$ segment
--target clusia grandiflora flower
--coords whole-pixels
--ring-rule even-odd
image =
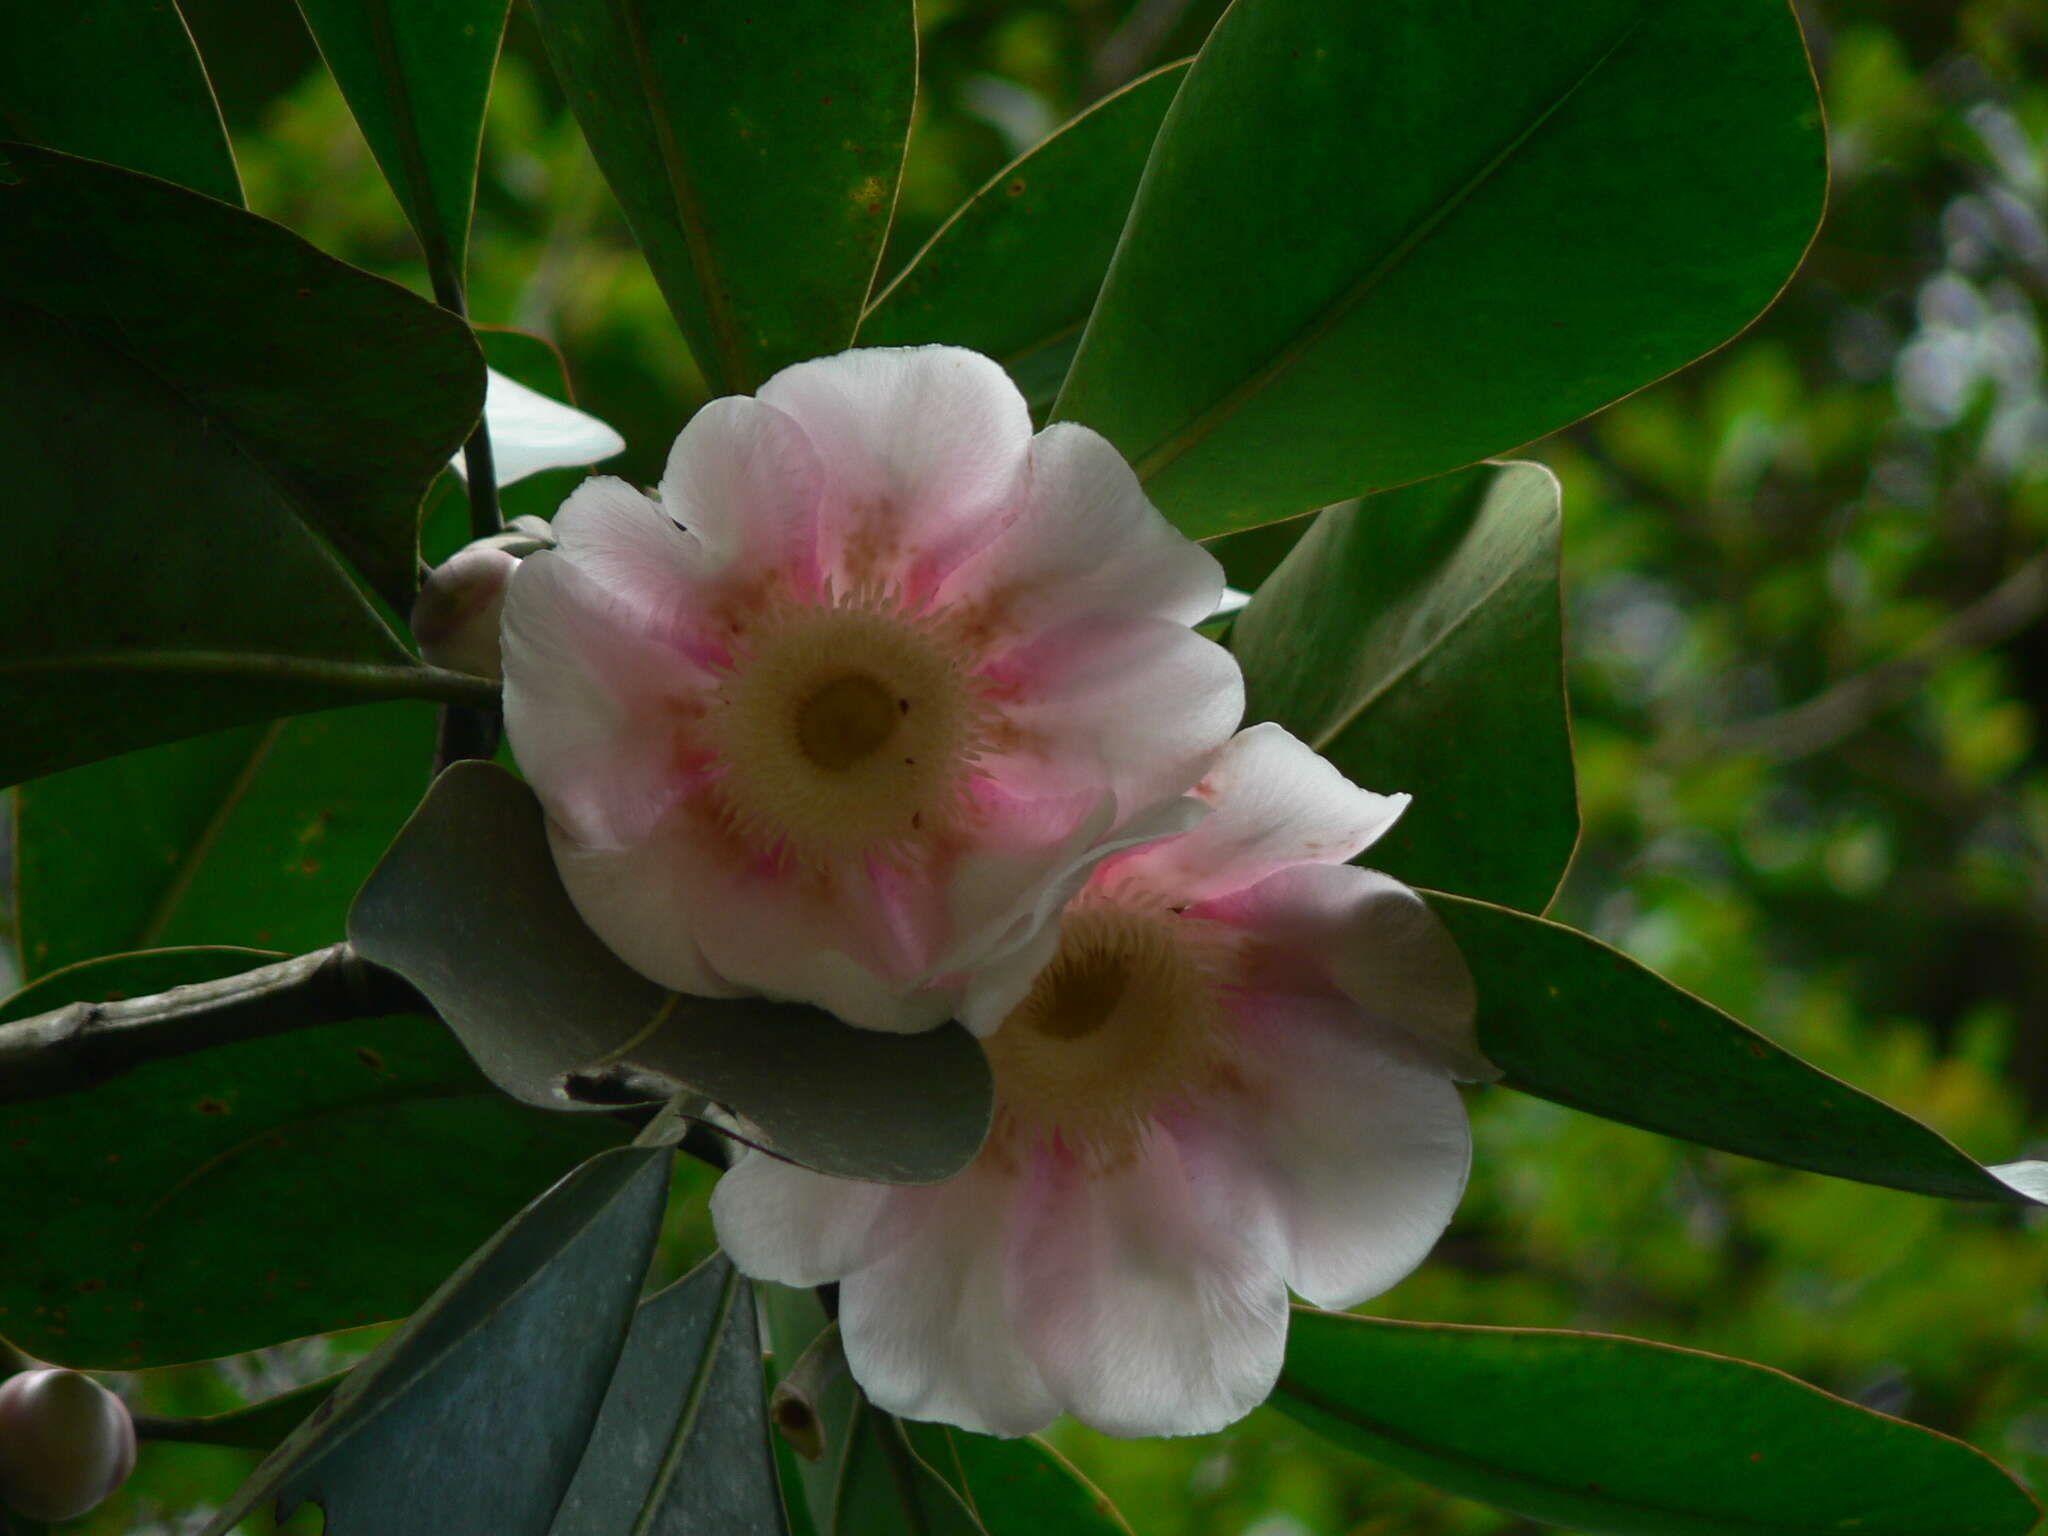
[[[1063,1410],[1115,1435],[1193,1434],[1221,1429],[1266,1398],[1282,1363],[1289,1287],[1317,1305],[1348,1307],[1389,1287],[1419,1263],[1444,1229],[1463,1190],[1471,1154],[1467,1118],[1453,1079],[1495,1076],[1475,1044],[1473,982],[1449,935],[1415,893],[1385,875],[1344,863],[1392,825],[1407,799],[1364,792],[1277,725],[1236,735],[1194,791],[1210,813],[1189,831],[1106,859],[1063,915],[1049,964],[997,963],[968,992],[969,1019],[1001,1021],[987,1041],[996,1084],[996,1122],[978,1159],[949,1182],[920,1188],[836,1180],[748,1150],[722,1178],[711,1203],[722,1245],[747,1274],[795,1286],[839,1281],[843,1343],[854,1377],[881,1409],[1005,1436],[1033,1432]]]
[[[503,644],[507,733],[547,812],[559,870],[584,919],[628,964],[674,989],[710,996],[754,992],[818,1003],[856,1025],[896,1030],[932,1027],[955,1013],[967,970],[994,960],[1041,961],[1049,923],[1103,855],[1181,824],[1183,794],[1238,723],[1244,694],[1234,661],[1190,627],[1214,611],[1223,581],[1215,560],[1166,524],[1115,449],[1091,430],[1065,423],[1033,435],[1025,401],[994,362],[957,348],[862,349],[788,367],[756,394],[707,404],[680,434],[653,499],[614,477],[586,480],[555,518],[556,548],[523,561],[505,604]]]

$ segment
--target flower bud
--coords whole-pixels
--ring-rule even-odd
[[[516,556],[488,541],[467,546],[429,574],[412,608],[411,627],[424,659],[435,666],[495,679],[501,676],[500,618],[507,586],[519,562]]]
[[[124,1482],[136,1462],[136,1435],[128,1410],[119,1398],[93,1380],[71,1370],[51,1368],[22,1372],[0,1383],[0,1504],[29,1519],[50,1522],[72,1519],[91,1510]]]

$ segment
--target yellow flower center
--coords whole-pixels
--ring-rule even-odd
[[[1017,1141],[1057,1138],[1098,1165],[1113,1165],[1127,1156],[1155,1112],[1214,1083],[1234,1070],[1234,1050],[1222,998],[1234,953],[1231,934],[1216,925],[1182,916],[1161,905],[1103,896],[1083,896],[1063,914],[1059,950],[987,1045],[995,1075],[998,1117],[993,1143],[999,1155]]]
[[[820,604],[777,603],[750,619],[736,643],[727,678],[705,724],[726,770],[718,791],[727,820],[739,832],[809,866],[866,853],[900,859],[918,840],[956,824],[991,713],[970,668],[973,659],[937,619],[905,613],[885,594],[859,593],[837,600],[829,594]]]

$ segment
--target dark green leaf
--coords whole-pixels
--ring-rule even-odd
[[[432,272],[460,281],[464,268],[485,109],[510,0],[299,0],[300,8],[365,137],[419,237]]]
[[[1295,1308],[1276,1406],[1324,1436],[1445,1489],[1576,1531],[1631,1536],[1756,1536],[1760,1533],[1855,1533],[1872,1536],[2020,1536],[2039,1514],[2030,1497],[1990,1459],[1959,1441],[1857,1406],[1772,1369],[1701,1352],[1600,1334],[1396,1322]]]
[[[198,1418],[138,1425],[147,1438],[185,1443],[233,1446],[267,1453],[303,1423],[317,1405],[326,1399],[346,1376],[345,1370],[241,1408]]]
[[[774,6],[736,5],[707,0],[537,0],[533,8],[562,86],[701,368],[717,393],[749,393],[781,366],[850,345],[893,212],[915,87],[916,39],[909,0],[786,0]]]
[[[23,785],[16,793],[17,931],[25,977],[114,952],[203,942],[241,944],[298,954],[332,942],[341,933],[349,902],[426,789],[436,730],[432,708],[408,702],[280,720],[128,754]]]
[[[543,1536],[573,1476],[604,1399],[658,1234],[666,1194],[669,1153],[622,1147],[587,1161],[508,1223],[425,1303],[400,1332],[360,1364],[325,1403],[265,1461],[206,1531],[219,1536],[260,1505],[275,1499],[284,1515],[307,1500],[323,1507],[327,1536],[390,1536],[402,1532],[488,1532],[492,1536]]]
[[[397,1017],[317,1027],[146,1063],[88,1091],[0,1107],[0,1145],[9,1148],[7,1265],[0,1266],[0,1333],[40,1356],[85,1368],[128,1369],[206,1358],[405,1314],[506,1216],[576,1161],[624,1137],[613,1121],[552,1115],[509,1102],[478,1075],[457,1043],[433,1020]],[[244,971],[268,957],[239,950],[185,949],[96,960],[49,976],[7,1002],[0,1021],[84,1000],[137,995]]]
[[[1036,1437],[1003,1440],[939,1424],[904,1422],[903,1429],[923,1462],[957,1493],[991,1536],[1131,1536],[1130,1528],[1107,1498],[1049,1445]]]
[[[770,1404],[776,1414],[778,1470],[791,1529],[800,1536],[832,1536],[837,1492],[849,1442],[848,1432],[861,1396],[846,1367],[836,1328],[821,1340],[830,1324],[815,1291],[765,1283],[757,1289],[767,1333],[769,1380],[778,1392],[801,1361],[806,1361],[805,1392],[797,1426],[821,1448],[816,1460],[796,1455],[782,1426],[789,1406]]]
[[[557,876],[539,803],[525,784],[495,766],[470,761],[447,770],[360,895],[349,917],[348,935],[362,954],[401,974],[433,1002],[493,1081],[528,1102],[569,1109],[563,1079],[603,1061],[643,1069],[725,1105],[745,1122],[747,1140],[790,1159],[841,1177],[912,1183],[942,1181],[971,1161],[987,1130],[993,1088],[979,1045],[954,1023],[921,1035],[893,1035],[851,1028],[818,1009],[757,999],[708,999],[669,993],[621,963],[582,922]]]
[[[1796,264],[1820,217],[1826,170],[1819,106],[1796,21],[1784,0],[1591,0],[1567,6],[1449,6],[1426,0],[1355,6],[1317,0],[1241,0],[1220,21],[1170,110],[1056,414],[1100,429],[1134,462],[1154,499],[1194,537],[1253,525],[1453,469],[1547,433],[1675,369],[1729,338],[1771,301]]]
[[[549,1532],[553,1536],[775,1536],[786,1530],[767,1431],[760,1347],[751,1289],[723,1257],[717,1257],[639,1307],[581,1464]]]
[[[1558,485],[1540,464],[1483,466],[1325,512],[1236,619],[1230,643],[1246,674],[1248,720],[1277,720],[1366,788],[1415,796],[1398,825],[1368,852],[1364,861],[1406,880],[1540,912],[1554,894],[1577,842],[1578,816],[1563,668],[1558,561]]]
[[[9,558],[0,569],[0,711],[8,720],[0,777],[6,784],[113,754],[253,719],[379,698],[426,696],[475,702],[491,692],[480,682],[420,666],[350,577],[349,561],[392,603],[408,602],[416,563],[415,517],[421,492],[474,422],[483,396],[483,363],[463,323],[401,289],[336,262],[272,223],[159,181],[34,148],[9,152],[23,183],[0,188],[0,442],[12,472]]]
[[[833,1509],[830,1536],[990,1536],[952,1487],[938,1476],[912,1449],[903,1422],[860,1400],[853,1411]]]
[[[238,172],[212,88],[183,17],[173,0],[75,0],[61,5],[18,4],[0,7],[0,136],[146,172],[237,206],[244,201]]]
[[[1019,380],[1036,412],[1051,404],[1102,283],[1159,125],[1187,68],[1184,62],[1156,71],[1102,101],[1007,167],[964,205],[876,300],[860,326],[861,345],[954,344],[992,356]]]
[[[1609,1119],[1756,1158],[1854,1180],[1945,1197],[2025,1202],[2018,1188],[1975,1162],[1935,1131],[1808,1064],[1598,940],[1560,925],[1480,902],[1432,894],[1431,905],[1453,933],[1478,983],[1480,1048],[1504,1071],[1506,1084]]]

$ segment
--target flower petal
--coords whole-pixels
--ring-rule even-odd
[[[691,673],[686,661],[650,636],[623,605],[556,552],[540,552],[521,562],[506,597],[502,633],[507,731],[517,745],[522,770],[554,817],[585,845],[619,848],[639,840],[667,813],[685,787],[673,769],[679,751],[672,703]]]
[[[1344,1002],[1253,994],[1237,1006],[1241,1037],[1240,1084],[1178,1114],[1170,1124],[1210,1200],[1213,1220],[1262,1244],[1294,1290],[1321,1307],[1346,1308],[1390,1288],[1423,1260],[1448,1224],[1465,1187],[1471,1150],[1468,1120],[1460,1095],[1438,1063],[1406,1036],[1377,1027]]]
[[[827,471],[820,529],[822,565],[845,586],[899,584],[912,603],[927,599],[947,573],[999,531],[1016,498],[1032,426],[1024,399],[998,365],[981,355],[951,346],[854,350],[790,366],[763,384],[756,398],[796,419]]]
[[[1287,1320],[1286,1287],[1261,1255],[1205,1220],[1175,1140],[1155,1130],[1127,1163],[1111,1172],[1090,1172],[1076,1159],[1043,1163],[1041,1180],[1026,1201],[1013,1252],[1013,1306],[1029,1352],[1062,1406],[1097,1429],[1123,1436],[1199,1434],[1219,1430],[1255,1408],[1270,1393],[1282,1364]]]
[[[689,421],[672,446],[660,487],[662,511],[701,540],[705,571],[770,570],[799,577],[799,590],[808,590],[814,571],[815,522],[826,474],[803,428],[786,414],[753,398],[725,397],[708,403]]]
[[[551,819],[549,837],[559,874],[579,914],[610,950],[633,969],[672,990],[693,995],[716,997],[740,995],[741,990],[722,978],[705,957],[696,936],[703,897],[672,865],[659,838],[651,837],[619,848],[585,846]]]
[[[1312,863],[1338,865],[1355,856],[1392,826],[1410,801],[1408,794],[1381,795],[1357,787],[1323,757],[1276,724],[1263,723],[1240,732],[1224,746],[1192,792],[1212,805],[1212,814],[1190,835],[1141,848],[1117,861],[1113,871],[1179,903],[1198,902],[1246,888],[1289,866]]]
[[[493,369],[488,369],[484,419],[491,443],[493,476],[500,488],[547,469],[585,465],[613,456],[626,448],[623,438],[606,423],[574,407],[542,394]],[[457,475],[467,481],[467,464],[460,450],[449,461]]]
[[[1055,423],[1030,443],[1019,516],[947,578],[939,594],[942,602],[980,601],[1000,621],[1022,631],[1106,613],[1164,618],[1186,625],[1199,624],[1214,612],[1225,581],[1217,559],[1175,529],[1148,500],[1136,476],[1121,454],[1098,433],[1074,423]]]
[[[1025,793],[1050,796],[1106,786],[1126,819],[1185,793],[1203,773],[1242,717],[1243,677],[1230,653],[1187,627],[1162,619],[1129,620],[1103,617],[1047,631],[1003,659],[1002,675],[1014,692],[1003,711],[1017,738],[986,758],[989,772]]]
[[[1420,1041],[1457,1077],[1484,1082],[1501,1076],[1480,1050],[1476,1030],[1476,992],[1471,974],[1448,931],[1416,892],[1381,872],[1351,866],[1309,864],[1286,869],[1250,889],[1192,908],[1190,913],[1241,928],[1262,938],[1258,959],[1264,974],[1253,984],[1269,990],[1318,992],[1334,987],[1375,1020]]]
[[[1060,1408],[1018,1337],[1011,1319],[1008,1278],[1015,1233],[1016,1181],[980,1162],[943,1185],[894,1191],[893,1210],[904,1215],[884,1256],[841,1281],[840,1320],[847,1358],[854,1377],[877,1407],[908,1418],[944,1421],[978,1433],[1018,1436],[1042,1429]]]
[[[831,1177],[734,1143],[734,1159],[713,1190],[710,1207],[719,1242],[741,1271],[754,1279],[807,1288],[834,1282],[881,1257],[891,1245],[913,1232],[922,1214],[906,1188]]]

